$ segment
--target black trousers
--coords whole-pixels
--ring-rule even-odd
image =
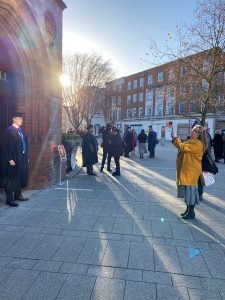
[[[108,151],[108,150],[103,148],[103,152],[102,163],[101,165],[103,169],[106,161],[106,158],[108,158],[107,161],[107,168],[110,168],[111,160],[111,156]]]
[[[89,165],[91,166],[87,166],[87,174],[93,173],[93,165]]]
[[[6,202],[13,202],[13,201],[18,199],[21,195],[21,187],[17,187],[19,188],[15,191],[12,191],[12,190],[8,188],[7,183],[5,187],[6,197]]]
[[[114,160],[116,165],[116,173],[120,174],[120,156],[114,156]]]
[[[130,149],[127,147],[125,147],[124,153],[124,157],[129,157]]]

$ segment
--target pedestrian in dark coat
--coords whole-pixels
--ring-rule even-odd
[[[146,146],[147,138],[147,134],[145,134],[145,130],[143,129],[142,129],[140,134],[139,134],[137,139],[139,143],[139,154],[141,159],[145,158],[144,157],[144,153],[147,153]]]
[[[149,157],[152,158],[154,158],[155,154],[155,147],[158,142],[157,137],[157,135],[155,131],[153,131],[152,126],[149,126],[148,142],[148,150],[150,153]]]
[[[100,171],[103,172],[104,167],[106,159],[107,157],[107,171],[111,172],[112,171],[110,167],[111,161],[111,156],[109,152],[110,146],[109,142],[111,137],[111,131],[112,127],[111,125],[107,125],[106,130],[104,127],[100,129],[99,133],[103,134],[102,135],[102,142],[103,154],[101,167]]]
[[[123,139],[126,145],[125,147],[124,156],[125,157],[129,158],[130,157],[129,154],[131,152],[133,148],[132,144],[133,136],[132,137],[131,127],[127,127],[126,131],[124,132]]]
[[[219,162],[219,160],[223,158],[223,138],[221,133],[220,130],[216,130],[213,140],[213,145],[215,158],[215,162]]]
[[[98,143],[96,138],[93,133],[93,125],[89,125],[87,128],[87,132],[86,133],[82,135],[82,149],[83,167],[87,167],[87,174],[90,175],[95,175],[97,174],[93,172],[93,165],[97,163],[98,162],[98,158],[97,154],[98,150]]]
[[[24,133],[20,127],[22,126],[23,120],[20,114],[15,114],[12,125],[6,129],[3,136],[2,159],[3,178],[3,182],[5,186],[6,196],[6,204],[10,206],[19,206],[14,200],[22,201],[26,201],[29,199],[22,196],[21,187],[27,186],[28,176],[28,147],[27,140]]]
[[[122,156],[124,151],[125,144],[117,128],[113,127],[112,129],[112,133],[110,143],[110,155],[115,158],[114,159],[116,166],[116,171],[111,175],[116,176],[120,176],[120,156]]]

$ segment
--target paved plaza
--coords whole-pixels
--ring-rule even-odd
[[[121,177],[114,178],[108,173],[99,173],[99,164],[96,168],[99,176],[87,176],[83,171],[73,179],[67,181],[61,186],[57,186],[35,193],[29,202],[23,203],[17,208],[0,207],[0,299],[76,299],[136,300],[145,299],[192,299],[225,299],[225,164],[218,164],[220,172],[216,176],[216,184],[206,189],[205,199],[196,209],[196,220],[186,221],[181,219],[180,214],[185,208],[183,202],[176,198],[175,169],[176,149],[168,143],[165,147],[158,144],[156,158],[140,160],[137,156],[131,159],[122,159]]]

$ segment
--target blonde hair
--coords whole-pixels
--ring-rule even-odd
[[[199,134],[198,139],[202,142],[203,146],[203,152],[206,152],[207,148],[208,150],[209,142],[209,138],[205,128],[203,126],[199,125],[195,125],[193,129],[195,129],[198,134]]]

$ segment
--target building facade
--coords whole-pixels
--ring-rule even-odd
[[[197,105],[194,99],[185,99],[188,85],[182,86],[182,76],[185,77],[185,70],[181,68],[179,79],[175,73],[175,63],[171,62],[125,77],[117,79],[107,83],[107,94],[106,94],[108,110],[107,122],[111,122],[123,131],[129,125],[139,133],[141,129],[147,130],[150,124],[157,133],[159,139],[165,140],[169,140],[172,126],[181,138],[185,138],[190,132],[190,128],[194,120],[201,117],[196,110]],[[208,112],[206,119],[206,125],[213,133],[216,128],[225,128],[224,99],[225,98],[221,97],[221,104],[216,114],[214,110]],[[190,96],[193,88],[190,83],[188,87]],[[223,75],[222,85],[224,90],[224,72]],[[206,83],[202,82],[199,84],[203,85]],[[204,61],[202,66],[204,69]]]
[[[22,113],[24,120],[24,130],[28,138],[29,146],[30,179],[29,184],[30,188],[38,188],[46,186],[56,181],[58,174],[59,161],[57,153],[57,145],[61,143],[61,88],[59,82],[59,77],[61,73],[62,61],[62,29],[63,11],[66,7],[65,3],[61,0],[25,0],[21,1],[15,0],[0,0],[0,136],[7,126],[11,124],[11,119],[14,113]],[[1,143],[5,142],[1,138]]]

